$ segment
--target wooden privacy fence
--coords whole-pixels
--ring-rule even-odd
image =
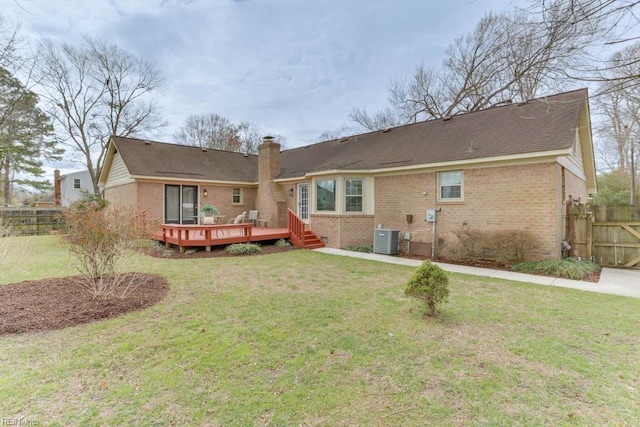
[[[62,218],[62,210],[58,208],[0,208],[0,225],[9,228],[11,233],[19,235],[36,235],[49,234],[52,232],[61,230],[64,226],[64,222]]]
[[[599,206],[579,205],[568,207],[567,224],[567,230],[568,242],[571,246],[571,256],[590,259],[602,266],[612,266],[632,268],[640,268],[640,206]]]

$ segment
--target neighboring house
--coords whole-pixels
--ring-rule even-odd
[[[119,137],[112,137],[100,183],[105,189],[105,197],[112,202],[132,204],[147,212],[148,217],[167,223],[197,223],[199,204],[213,204],[229,218],[249,209],[258,209],[270,226],[286,226],[288,208],[293,210],[330,247],[342,248],[357,244],[372,244],[374,227],[400,230],[401,239],[408,232],[412,252],[430,253],[432,240],[441,248],[455,241],[455,232],[466,228],[488,230],[528,230],[543,242],[538,257],[556,257],[561,255],[561,243],[565,238],[567,204],[578,199],[584,202],[597,189],[587,91],[583,89],[520,103],[499,106],[480,111],[333,140],[283,151],[268,136],[258,150],[258,156]],[[437,227],[426,221],[426,210],[437,210]]]
[[[74,202],[80,199],[86,193],[93,194],[93,186],[89,172],[86,170],[61,175],[58,179],[60,187],[60,204],[64,207],[68,207]]]

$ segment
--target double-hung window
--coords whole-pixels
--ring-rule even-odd
[[[363,212],[363,179],[345,179],[345,212]]]
[[[233,189],[232,187],[232,204],[237,205],[243,204],[242,203],[242,189],[238,187],[234,187]]]
[[[76,189],[81,189],[81,180],[78,178],[74,178],[73,184],[73,188]]]
[[[442,201],[463,201],[463,171],[447,171],[438,173],[438,185],[439,189],[438,198]]]

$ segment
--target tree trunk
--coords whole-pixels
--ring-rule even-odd
[[[5,157],[2,167],[4,171],[4,178],[5,176],[4,185],[4,202],[5,206],[9,206],[11,202],[11,188],[10,165],[10,161],[8,153]]]

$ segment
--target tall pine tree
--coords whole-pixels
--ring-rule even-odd
[[[57,147],[53,134],[53,127],[49,117],[38,108],[38,96],[28,89],[6,69],[0,67],[0,190],[5,205],[11,204],[13,185],[27,185],[37,190],[44,190],[51,187],[51,183],[41,178],[45,173],[43,167],[43,159],[55,160],[60,158],[62,150]]]

